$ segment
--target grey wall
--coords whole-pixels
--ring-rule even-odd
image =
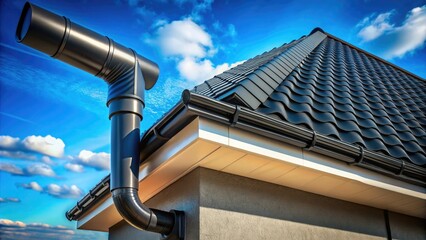
[[[285,187],[251,179],[202,168],[198,168],[155,196],[147,202],[148,206],[165,210],[176,209],[185,211],[187,218],[187,239],[351,239],[387,239],[385,219],[383,210],[334,199]],[[396,239],[425,239],[424,220],[394,213],[389,213],[392,236]],[[121,222],[110,229],[110,239],[159,239],[159,235],[138,231],[125,223]]]
[[[426,219],[422,219],[410,217],[405,215],[389,212],[389,220],[391,232],[392,239],[400,239],[421,240],[426,240]]]
[[[204,169],[200,171],[202,180],[201,187],[201,239],[362,239],[386,238],[386,228],[384,220],[383,211],[376,209],[330,198],[260,181]]]

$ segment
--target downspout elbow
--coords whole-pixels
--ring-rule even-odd
[[[121,188],[115,189],[112,193],[112,197],[117,210],[126,221],[133,226],[137,228],[142,228],[143,230],[160,233],[166,235],[170,234],[172,232],[174,224],[174,217],[173,213],[169,212],[165,212],[160,210],[154,209],[150,209],[140,202],[139,198],[137,194],[137,190],[133,188]]]

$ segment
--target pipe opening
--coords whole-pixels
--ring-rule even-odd
[[[16,38],[18,42],[20,42],[24,39],[27,34],[31,24],[32,12],[31,5],[27,2],[24,7],[18,23],[16,34]]]

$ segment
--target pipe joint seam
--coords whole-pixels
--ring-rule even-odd
[[[139,116],[141,121],[143,118],[143,109],[144,107],[143,102],[138,99],[134,98],[127,97],[125,98],[114,99],[114,100],[109,102],[109,118],[111,119],[115,114],[124,113],[131,113],[135,114]]]

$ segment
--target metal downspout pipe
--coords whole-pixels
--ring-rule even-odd
[[[139,200],[138,191],[139,158],[140,128],[140,123],[143,118],[142,112],[144,105],[144,81],[138,61],[135,61],[134,68],[122,73],[120,77],[113,82],[109,84],[109,88],[107,105],[109,108],[109,117],[111,121],[111,171],[110,188],[114,203],[118,211],[128,223],[137,228],[153,232],[165,234],[169,234],[172,230],[174,224],[175,218],[173,213],[148,208]]]
[[[136,228],[154,232],[161,233],[165,239],[184,239],[184,216],[183,212],[173,210],[169,212],[149,208],[140,201],[138,194],[140,123],[143,119],[144,97],[144,90],[152,88],[158,78],[159,70],[156,64],[108,38],[76,24],[71,22],[68,18],[60,16],[27,2],[23,8],[16,32],[17,41],[43,52],[51,56],[104,79],[109,86],[107,104],[112,125],[111,140],[111,173],[110,188],[116,209],[127,222]]]

